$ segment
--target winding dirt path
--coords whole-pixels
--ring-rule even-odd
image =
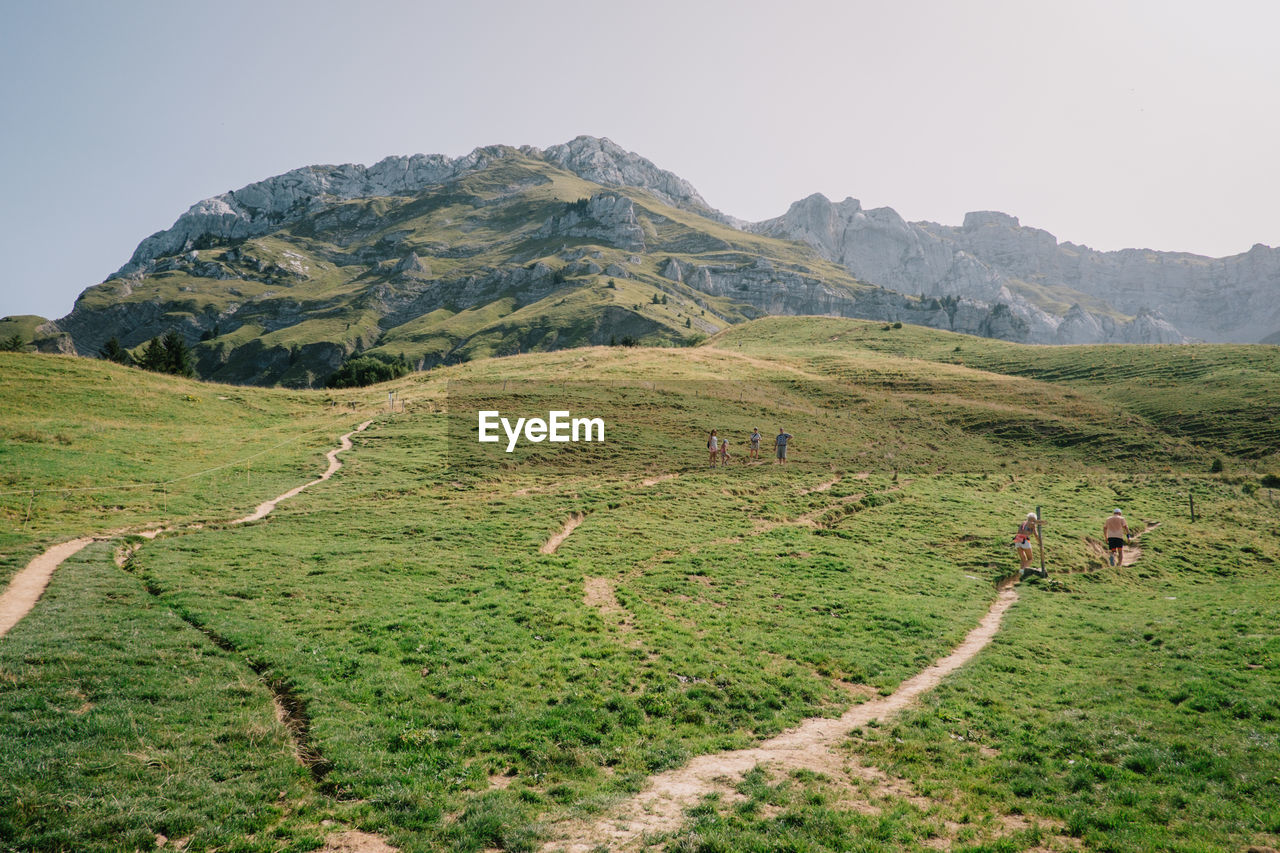
[[[834,748],[841,743],[851,730],[898,713],[923,694],[937,686],[941,680],[976,656],[995,637],[1004,614],[1018,598],[1012,582],[1005,584],[983,619],[950,654],[901,684],[891,695],[854,706],[837,719],[815,718],[753,748],[696,757],[683,767],[652,777],[649,788],[619,806],[609,816],[594,823],[577,822],[562,824],[554,830],[559,837],[543,845],[542,852],[589,853],[604,846],[611,850],[623,850],[643,840],[643,836],[674,831],[684,821],[684,811],[712,791],[731,792],[733,784],[756,765],[769,765],[783,770],[804,769],[827,774],[838,773],[847,762]]]
[[[131,532],[123,531],[111,535],[79,538],[53,546],[34,559],[22,570],[15,575],[0,597],[0,637],[4,636],[31,611],[47,587],[55,570],[66,560],[95,541],[108,541]],[[340,438],[340,446],[326,454],[330,465],[320,477],[260,505],[253,514],[228,523],[235,525],[259,520],[275,509],[279,502],[294,496],[307,488],[330,478],[341,466],[336,454],[352,448],[351,436],[366,429],[373,421],[366,421]],[[141,530],[136,535],[152,538],[169,528]]]
[[[258,506],[254,513],[239,519],[234,520],[229,524],[241,524],[259,520],[263,518],[275,509],[278,503],[295,496],[307,488],[327,480],[342,467],[337,458],[338,453],[350,450],[353,446],[351,436],[358,432],[364,431],[373,421],[369,420],[362,423],[351,432],[340,436],[340,446],[326,453],[329,464],[326,470],[316,479],[296,487],[285,493],[275,498],[264,502]]]
[[[1143,549],[1136,543],[1144,534],[1159,527],[1162,522],[1145,520],[1143,530],[1132,534],[1130,543],[1123,546],[1121,567],[1128,567],[1133,565],[1143,556]],[[1087,535],[1084,539],[1086,545],[1092,554],[1102,562],[1109,563],[1109,551],[1104,541]]]
[[[90,537],[73,540],[55,545],[34,559],[22,570],[15,575],[0,598],[0,637],[6,635],[30,610],[42,595],[53,573],[61,563],[96,540]]]
[[[575,513],[566,521],[564,526],[561,531],[551,536],[539,549],[541,554],[554,554],[558,548],[568,537],[582,522],[585,518],[585,514],[581,513]]]

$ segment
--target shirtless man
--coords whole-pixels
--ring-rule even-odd
[[[1105,521],[1103,527],[1103,534],[1106,539],[1109,552],[1110,565],[1114,566],[1118,564],[1123,565],[1123,548],[1130,535],[1130,531],[1120,509],[1116,508],[1111,515]]]

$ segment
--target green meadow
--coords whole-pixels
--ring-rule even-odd
[[[68,357],[1,353],[0,569],[6,578],[50,544],[90,533],[104,538],[61,566],[37,607],[0,642],[0,850],[314,850],[344,827],[376,833],[402,851],[538,851],[572,821],[593,821],[690,757],[741,748],[893,689],[954,648],[981,619],[1018,565],[1008,540],[1027,511],[1042,508],[1047,579],[1026,579],[992,644],[901,716],[852,731],[839,749],[851,769],[832,775],[758,768],[641,846],[666,851],[1225,850],[1280,846],[1280,579],[1280,496],[1262,483],[1277,472],[1278,349],[1225,346],[1037,348],[848,319],[773,318],[735,326],[693,349],[590,348],[489,359],[412,375],[385,386],[341,392],[287,391],[196,383]],[[532,417],[562,408],[606,422],[605,444],[480,444],[473,439],[479,409]],[[339,471],[252,524],[227,525],[259,503],[318,476],[338,437],[369,419]],[[1096,552],[1103,517],[1118,505],[1141,536],[1138,562],[1113,569]],[[709,468],[705,443],[711,427],[733,439],[729,466]],[[770,459],[779,427],[795,436],[788,465]],[[745,458],[752,427],[765,435],[759,462]],[[543,547],[573,519],[579,523],[551,554]],[[132,535],[162,525],[172,528],[151,541]]]

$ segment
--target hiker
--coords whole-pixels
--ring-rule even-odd
[[[710,433],[707,445],[709,451],[710,465],[712,468],[716,467],[717,458],[718,456],[719,446],[717,430],[713,429]]]
[[[1109,553],[1110,566],[1123,565],[1123,549],[1130,536],[1130,531],[1120,508],[1115,508],[1110,516],[1103,523],[1103,535],[1106,540]]]
[[[779,433],[775,440],[777,464],[785,464],[786,460],[788,441],[793,437],[790,433],[785,433],[783,429],[779,427]]]
[[[1029,512],[1016,533],[1013,542],[1020,561],[1019,577],[1024,576],[1033,563],[1033,552],[1032,539],[1037,533],[1040,522],[1035,512]]]
[[[753,428],[753,432],[749,438],[750,449],[749,458],[759,460],[759,449],[762,436],[757,428]]]
[[[727,438],[723,438],[720,443],[720,458],[722,467],[727,467],[730,459],[729,443]]]

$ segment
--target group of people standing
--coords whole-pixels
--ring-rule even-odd
[[[1104,521],[1102,529],[1107,545],[1110,566],[1123,565],[1123,550],[1126,544],[1131,538],[1131,532],[1120,508],[1115,508],[1110,516]],[[1042,523],[1036,512],[1029,512],[1015,534],[1013,543],[1020,560],[1020,576],[1025,576],[1033,563],[1033,553],[1032,538],[1039,540]]]
[[[713,428],[710,432],[707,443],[710,466],[714,468],[718,464],[723,467],[728,466],[731,456],[728,439],[720,437],[717,430]],[[774,444],[777,463],[784,464],[787,460],[787,447],[793,436],[780,428],[774,440]],[[748,459],[759,460],[760,447],[763,437],[758,428],[754,428],[747,440],[748,448]]]

